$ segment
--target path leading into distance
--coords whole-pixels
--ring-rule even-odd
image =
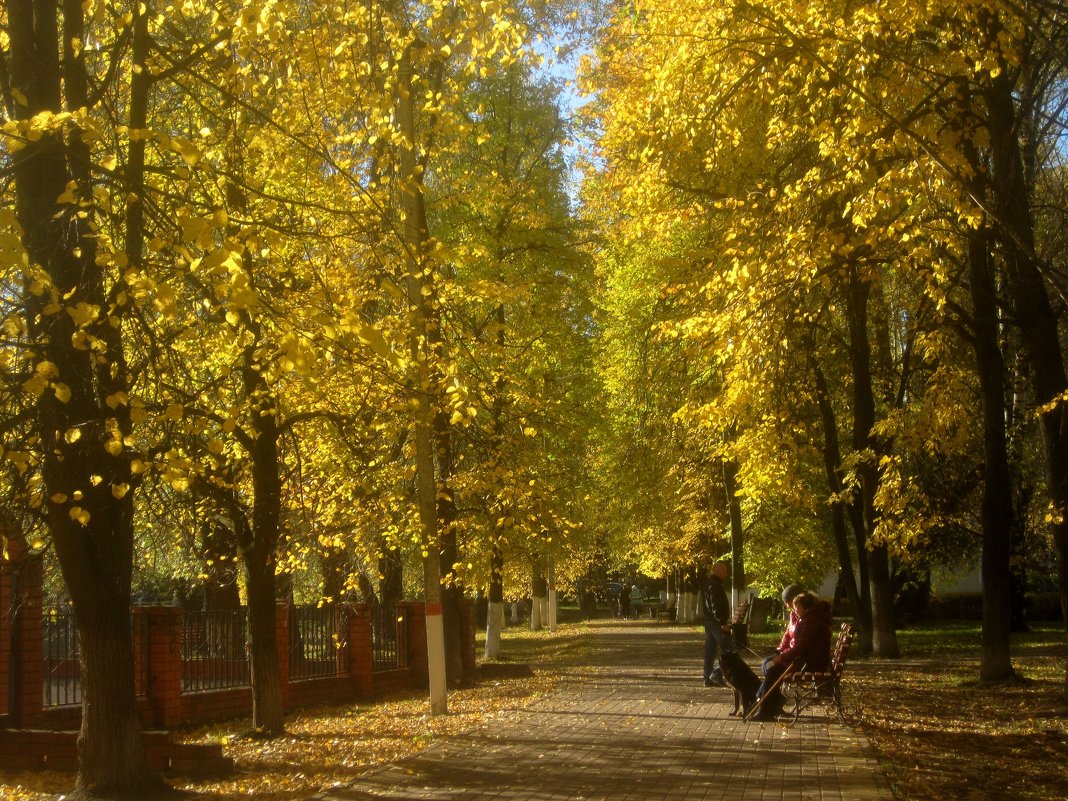
[[[634,622],[616,627],[592,629],[592,664],[570,671],[557,693],[481,729],[445,739],[425,751],[372,771],[347,787],[316,796],[322,801],[815,801],[892,801],[893,796],[863,736],[823,715],[822,709],[791,726],[742,722],[727,716],[733,704],[730,690],[701,687],[700,672],[703,636],[691,628]]]

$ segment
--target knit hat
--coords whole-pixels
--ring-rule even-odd
[[[783,591],[781,596],[784,603],[789,604],[792,602],[793,598],[804,591],[804,587],[797,584],[789,584]]]

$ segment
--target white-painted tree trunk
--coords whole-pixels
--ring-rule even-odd
[[[683,592],[679,598],[679,620],[684,623],[689,623],[693,622],[695,618],[696,596],[690,592]]]
[[[530,631],[539,631],[543,626],[543,613],[544,609],[543,600],[534,596],[531,601]]]
[[[426,618],[429,678],[430,690],[430,706],[432,715],[443,715],[447,713],[447,692],[445,646],[443,620],[439,603],[436,609],[428,602]]]
[[[510,606],[511,606],[511,615],[510,620],[513,625],[517,625],[520,621],[519,614],[519,607],[518,602],[513,601]]]
[[[488,606],[486,639],[484,655],[487,660],[497,660],[500,651],[501,633],[503,629],[505,617],[504,604],[500,602],[490,602]]]

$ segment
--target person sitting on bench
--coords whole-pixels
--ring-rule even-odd
[[[792,647],[771,657],[767,662],[765,676],[757,695],[758,710],[751,720],[770,721],[781,713],[783,704],[782,695],[778,687],[779,681],[788,670],[801,669],[809,671],[826,671],[830,662],[831,628],[831,609],[829,603],[819,600],[813,593],[801,592],[791,600],[793,609],[799,618]]]

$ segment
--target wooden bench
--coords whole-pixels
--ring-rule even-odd
[[[824,703],[839,721],[846,721],[849,711],[843,701],[841,686],[841,678],[855,633],[853,626],[844,622],[839,630],[828,671],[814,672],[802,670],[785,676],[781,683],[781,690],[785,699],[785,714],[791,724],[797,721],[803,711],[816,704]]]
[[[650,607],[650,613],[652,618],[657,622],[661,622],[674,623],[676,619],[676,608],[674,604],[666,605],[659,603]]]

